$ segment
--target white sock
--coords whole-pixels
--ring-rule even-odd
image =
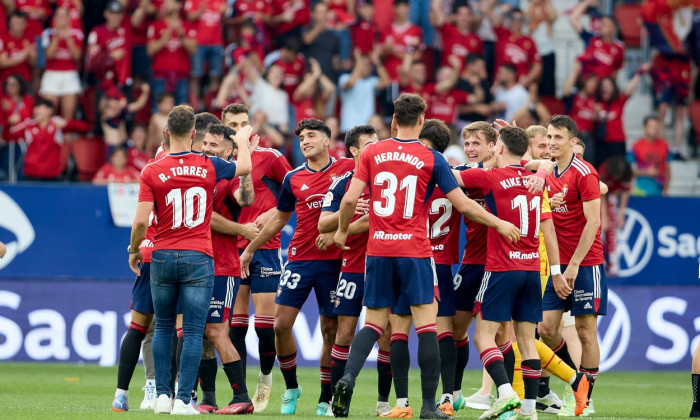
[[[536,401],[530,399],[526,399],[522,401],[520,411],[522,414],[527,415],[531,414],[535,411]]]
[[[515,393],[514,392],[512,387],[510,383],[506,383],[498,387],[498,394],[499,398],[506,396],[510,396]]]
[[[576,380],[578,376],[578,374],[576,374],[568,381],[569,385],[573,386],[573,385]]]
[[[440,404],[445,404],[443,403],[448,402],[452,403],[452,395],[448,393],[445,393],[444,395],[443,393],[440,399]]]
[[[267,375],[265,375],[261,372],[259,372],[258,378],[258,382],[261,382],[271,386],[272,383],[272,373],[270,373]]]
[[[408,407],[409,405],[408,398],[397,398],[397,407],[402,408],[402,409]]]
[[[453,401],[457,401],[461,396],[461,390],[456,390],[458,391],[453,391]]]
[[[124,390],[117,388],[115,393],[115,397],[120,396],[118,395],[123,395],[128,398],[128,394],[129,392],[128,390]]]

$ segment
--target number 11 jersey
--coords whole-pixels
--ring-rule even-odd
[[[367,255],[381,257],[405,257],[428,258],[432,256],[431,245],[427,230],[428,218],[431,207],[427,205],[436,185],[446,194],[459,187],[447,162],[441,154],[425,147],[417,140],[388,139],[367,146],[360,157],[360,162],[354,177],[366,183],[370,189],[369,234]]]

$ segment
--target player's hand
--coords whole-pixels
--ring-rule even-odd
[[[272,209],[259,215],[255,220],[254,222],[259,229],[262,229],[268,221],[274,212],[275,208],[272,208]]]
[[[4,243],[0,241],[0,258],[3,258],[5,255],[7,250],[5,245]]]
[[[509,126],[516,127],[515,121],[511,124],[506,121],[502,119],[496,119],[493,123],[494,126],[497,131],[500,131],[501,129]]]
[[[232,139],[239,149],[240,151],[244,147],[249,147],[249,140],[252,134],[252,126],[248,125],[239,129],[236,133],[232,138]]]
[[[143,263],[143,256],[141,252],[140,251],[138,252],[129,254],[129,266],[133,273],[134,272],[137,276],[141,276],[141,272],[139,268],[139,264]]]
[[[509,222],[501,220],[501,221],[496,228],[497,232],[509,240],[510,242],[515,243],[519,241],[520,237],[520,230],[516,226]]]
[[[246,248],[240,256],[241,276],[242,280],[248,278],[250,274],[249,270],[249,266],[253,256],[253,254],[249,252],[247,248]]]
[[[567,282],[569,286],[573,289],[574,284],[579,272],[579,266],[575,264],[571,263],[567,266],[567,267],[563,275]]]
[[[345,245],[346,243],[347,237],[348,235],[346,230],[346,232],[342,232],[339,230],[335,233],[334,237],[334,241],[337,247],[342,250],[345,251],[349,250],[350,248]]]
[[[243,224],[244,230],[244,231],[242,235],[241,236],[248,241],[253,241],[258,235],[260,231],[260,230],[256,225],[256,224],[251,222],[244,225]]]
[[[328,247],[334,244],[334,233],[332,232],[327,232],[329,233],[325,233],[319,234],[319,235],[316,240],[316,245],[319,250],[324,251],[328,249]]]
[[[567,298],[571,293],[573,289],[562,274],[558,274],[556,275],[552,275],[553,286],[558,297],[563,300]]]
[[[550,205],[552,208],[556,208],[561,206],[561,205],[565,203],[564,198],[564,194],[562,193],[556,193],[550,197]]]
[[[260,138],[258,134],[254,134],[250,139],[249,144],[248,142],[248,147],[251,154],[255,151],[259,144],[260,140]]]
[[[358,201],[355,210],[355,214],[358,215],[362,216],[367,214],[369,210],[369,200],[362,199],[358,199]]]
[[[529,192],[533,194],[541,194],[543,191],[545,183],[545,180],[533,174],[525,177],[524,178],[526,181]]]

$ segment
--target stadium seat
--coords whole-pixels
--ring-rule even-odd
[[[640,18],[641,5],[633,3],[624,3],[617,6],[614,11],[614,16],[619,25],[622,38],[626,47],[637,48],[641,48],[642,33],[641,16]]]
[[[72,152],[77,168],[80,181],[91,181],[95,174],[105,162],[105,146],[100,137],[92,138],[78,137],[72,144]]]
[[[695,132],[697,142],[700,143],[700,100],[695,100],[690,104],[689,109],[690,118]]]
[[[549,111],[551,115],[557,115],[557,114],[561,115],[565,114],[565,105],[563,101],[559,99],[554,96],[540,96],[540,101]]]

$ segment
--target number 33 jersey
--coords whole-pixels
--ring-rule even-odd
[[[367,255],[382,257],[408,257],[427,258],[432,256],[431,244],[427,229],[430,206],[427,205],[436,185],[446,194],[459,187],[448,164],[442,155],[424,146],[416,140],[387,139],[367,146],[360,157],[360,162],[354,177],[366,183],[370,189],[369,234]]]
[[[154,250],[169,249],[198,251],[213,257],[210,225],[214,188],[219,179],[232,179],[237,171],[235,163],[218,158],[190,152],[169,154],[169,155],[144,167],[140,177],[139,202],[153,202],[158,225],[154,240],[155,244]]]

